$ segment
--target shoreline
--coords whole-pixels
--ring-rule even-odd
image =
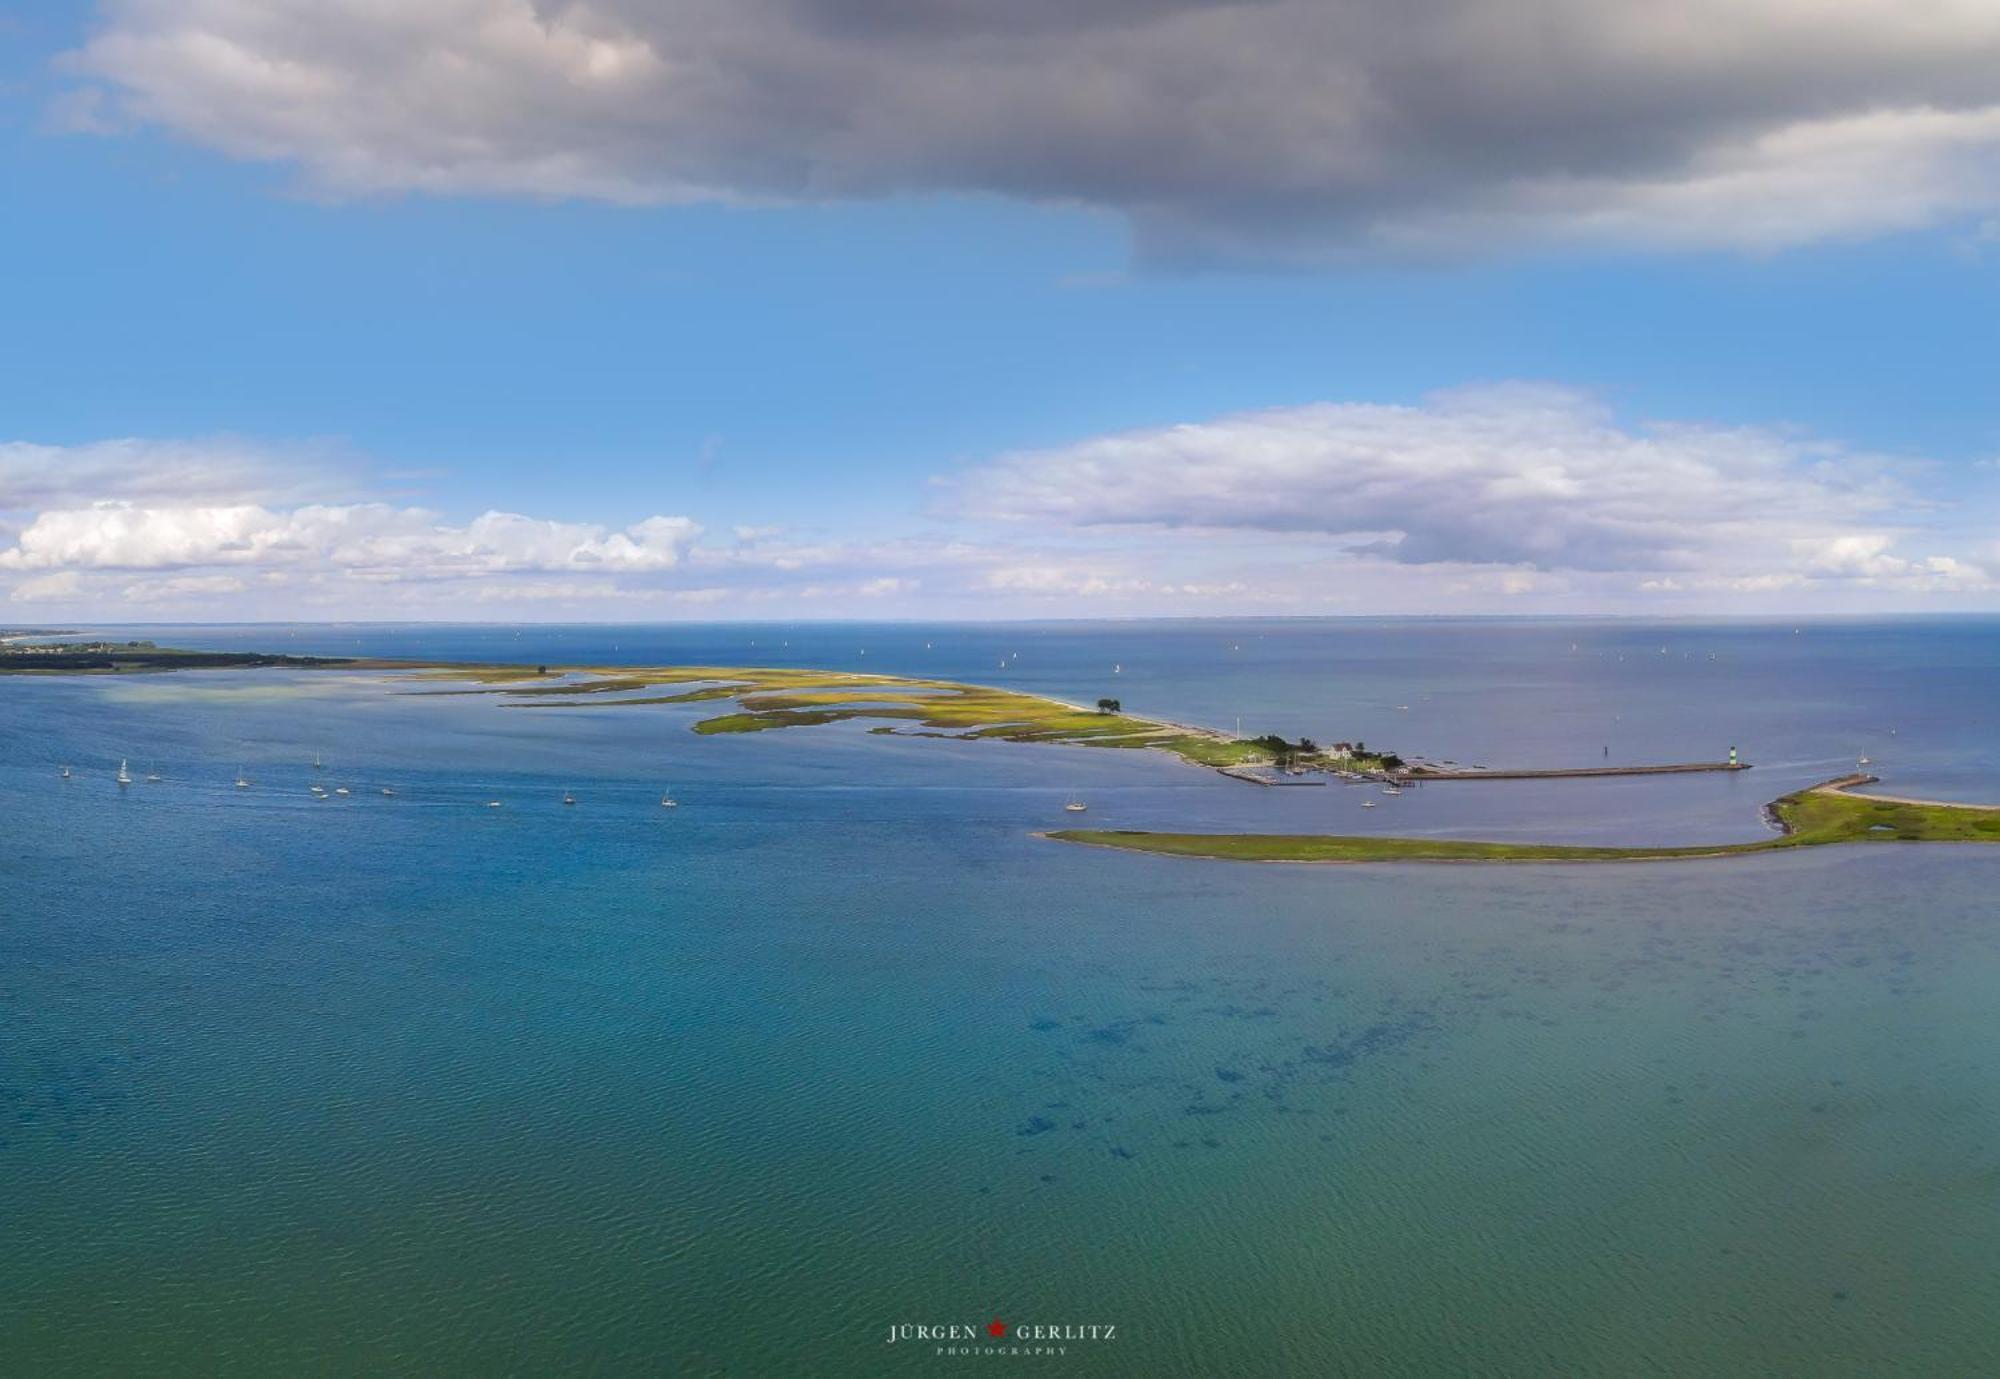
[[[1646,847],[1399,837],[1391,835],[1262,834],[1185,834],[1132,830],[1042,830],[1033,835],[1044,840],[1162,856],[1283,865],[1569,863],[1715,860],[1802,848],[1884,842],[2000,844],[2000,805],[1965,805],[1859,793],[1854,787],[1877,782],[1870,774],[1848,774],[1791,793],[1763,805],[1763,816],[1779,836],[1731,844]]]

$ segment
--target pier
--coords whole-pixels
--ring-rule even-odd
[[[1424,766],[1411,767],[1395,775],[1395,779],[1405,782],[1582,778],[1729,772],[1752,770],[1751,763],[1730,760],[1710,762],[1560,768],[1478,769],[1448,769]]]

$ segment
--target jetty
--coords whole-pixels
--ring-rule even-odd
[[[1731,761],[1555,768],[1519,768],[1501,769],[1467,768],[1453,769],[1423,765],[1414,765],[1394,774],[1395,779],[1404,782],[1547,779],[1613,777],[1746,771],[1753,768],[1749,762]]]
[[[1983,804],[1879,793],[1864,791],[1859,787],[1879,783],[1880,777],[1862,771],[1830,780],[1811,788],[1809,793],[1839,795],[1879,803],[1982,813],[2000,813],[2000,804]]]

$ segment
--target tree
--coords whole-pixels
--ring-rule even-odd
[[[1122,702],[1116,698],[1102,697],[1097,702],[1097,708],[1100,713],[1109,714],[1119,713],[1122,709]]]

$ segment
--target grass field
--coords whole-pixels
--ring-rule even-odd
[[[734,710],[698,721],[693,731],[705,735],[736,734],[855,720],[877,721],[884,728],[930,735],[1167,751],[1199,765],[1217,767],[1266,763],[1272,755],[1255,743],[1120,713],[1102,713],[1030,694],[956,682],[859,673],[731,666],[568,668],[546,677],[532,668],[494,666],[461,668],[426,667],[426,676],[474,682],[478,688],[429,690],[433,693],[498,694],[517,707],[633,706],[731,701]]]
[[[1772,837],[1736,844],[1665,847],[1613,847],[1394,837],[1267,834],[1189,834],[1104,830],[1057,830],[1044,835],[1060,841],[1157,854],[1253,862],[1330,863],[1405,862],[1607,862],[1677,860],[1738,856],[1803,847],[1888,842],[2000,842],[2000,807],[1893,801],[1849,793],[1833,783],[1784,796],[1770,807],[1786,831]]]

